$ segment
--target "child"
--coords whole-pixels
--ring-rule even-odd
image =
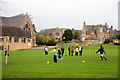
[[[108,59],[104,57],[103,52],[106,54],[106,52],[104,50],[103,46],[101,44],[100,49],[95,53],[98,53],[100,51],[101,56],[100,54],[101,60],[103,60],[103,57],[106,61]]]
[[[5,57],[6,55],[9,56],[8,51],[5,47]]]
[[[61,49],[62,53],[62,57],[64,53],[64,50],[63,45]]]
[[[55,49],[49,53],[55,52],[54,53],[54,58],[53,56],[54,62],[55,63],[57,63],[57,55],[56,46]]]
[[[76,56],[78,56],[78,47],[75,48],[76,52]]]
[[[82,48],[83,47],[79,46],[79,53],[81,57],[82,55]]]
[[[59,48],[58,47],[58,52],[59,56],[58,54],[59,60],[64,58],[61,57],[61,52]]]
[[[68,49],[69,53],[69,57],[70,55],[70,45]]]
[[[48,47],[45,46],[44,51],[45,49],[45,55],[48,56]]]
[[[73,55],[73,53],[74,49],[72,45],[71,52],[72,57]]]

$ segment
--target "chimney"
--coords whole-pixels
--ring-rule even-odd
[[[115,33],[117,31],[115,28]]]
[[[71,29],[74,30],[74,28]]]
[[[33,28],[35,29],[35,24],[33,24]]]
[[[84,20],[84,25],[86,25],[86,22]]]
[[[92,31],[94,31],[94,23],[92,26]]]
[[[100,27],[102,27],[102,24],[100,24]]]
[[[106,28],[107,26],[107,21],[105,24]]]
[[[111,29],[113,29],[113,26],[111,26]]]

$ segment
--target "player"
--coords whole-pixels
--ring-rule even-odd
[[[79,53],[81,57],[82,55],[82,46],[79,46]]]
[[[68,47],[69,55],[70,57],[70,46]]]
[[[55,63],[57,63],[57,55],[56,46],[55,49],[49,53],[55,52],[54,53],[54,58],[53,56],[54,62]]]
[[[73,55],[73,53],[74,49],[72,45],[71,52],[72,57]]]
[[[101,44],[100,49],[95,53],[97,54],[100,50],[100,56],[102,61],[104,57],[104,59],[107,60],[107,58],[105,58],[103,54],[103,51],[106,55],[106,51],[105,53],[103,46]]]
[[[65,48],[64,50],[63,45],[61,49],[62,53],[62,57],[64,53]]]
[[[64,58],[61,57],[61,52],[59,48],[58,49],[58,56],[59,60]]]
[[[75,48],[76,52],[76,56],[78,56],[79,49],[78,48],[78,47]]]
[[[4,52],[5,50],[5,57],[6,55],[9,56],[8,51],[5,47]]]
[[[45,46],[44,51],[45,51],[45,55],[48,56],[48,48],[49,47]]]

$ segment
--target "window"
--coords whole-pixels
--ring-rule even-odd
[[[25,40],[25,38],[21,38],[21,42],[23,43],[27,42]]]
[[[104,35],[104,39],[106,37],[105,33]]]
[[[100,39],[100,36],[97,37]]]
[[[30,28],[27,29],[30,30]]]
[[[27,35],[27,31],[26,29],[26,33]]]
[[[25,27],[28,28],[28,25],[26,23]]]
[[[9,42],[11,42],[11,37],[9,37]]]
[[[59,35],[59,32],[57,32],[56,35]]]
[[[30,42],[30,38],[28,38],[28,42]]]
[[[4,50],[4,45],[0,45],[0,50]]]
[[[4,42],[4,38],[0,38],[0,42]]]
[[[15,42],[19,42],[19,38],[16,38],[15,36],[14,41]]]

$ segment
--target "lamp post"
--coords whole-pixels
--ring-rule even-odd
[[[6,59],[5,64],[7,64],[7,60],[8,52],[8,48],[9,36],[6,37],[7,41],[7,48]]]

